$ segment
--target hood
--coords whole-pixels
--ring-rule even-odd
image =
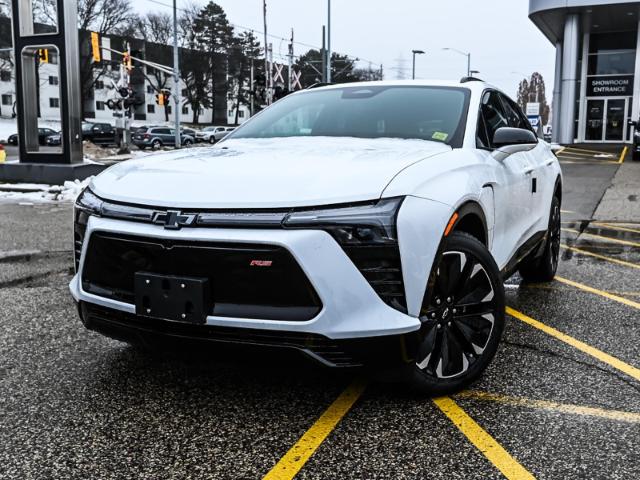
[[[303,137],[270,139],[230,139],[214,147],[185,149],[178,151],[150,155],[144,158],[127,161],[109,168],[92,180],[91,189],[100,197],[116,201],[162,207],[185,208],[272,208],[323,205],[378,199],[387,185],[401,170],[423,159],[452,150],[448,145],[421,140]]]

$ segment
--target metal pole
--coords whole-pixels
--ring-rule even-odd
[[[251,58],[250,77],[250,92],[251,90],[250,99],[250,116],[253,116],[254,112],[254,99],[255,95],[254,84],[254,60],[255,59]]]
[[[181,95],[179,81],[179,59],[177,25],[177,0],[173,0],[173,52],[174,74],[174,93],[173,91],[175,113],[174,111],[175,125],[175,148],[181,148],[181,143],[180,127],[181,119]]]
[[[271,105],[270,77],[270,73],[269,54],[269,47],[267,41],[267,5],[266,0],[263,0],[263,11],[264,33],[264,43],[265,65],[265,78],[266,100],[267,105]]]
[[[471,75],[471,53],[468,53],[467,56],[467,61],[468,59],[467,66],[467,77],[470,77]]]
[[[291,42],[289,46],[288,65],[288,92],[291,92],[292,88],[292,78],[291,80],[292,67],[294,47],[294,31],[292,27],[291,32]]]
[[[327,78],[326,73],[327,69],[326,48],[326,26],[323,25],[322,30],[322,66],[321,71],[322,69],[322,76],[321,80],[323,83],[327,83]]]
[[[327,35],[327,71],[326,73],[327,83],[332,83],[331,66],[331,0],[327,0],[328,2],[328,12]]]
[[[413,54],[412,65],[412,79],[415,80],[415,77],[416,53],[414,50],[412,53]]]

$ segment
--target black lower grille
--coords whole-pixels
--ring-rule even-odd
[[[75,214],[74,223],[74,242],[73,246],[74,260],[75,271],[77,272],[79,268],[79,264],[85,235],[87,226],[88,217],[86,213],[80,210],[76,210]]]
[[[135,304],[134,280],[136,271],[164,275],[205,278],[209,280],[212,309],[210,315],[230,317],[298,321],[312,320],[320,311],[323,305],[305,274],[290,253],[284,248],[269,245],[235,244],[156,239],[97,232],[91,235],[83,267],[82,284],[84,291],[131,304]]]
[[[346,367],[360,366],[363,362],[343,348],[340,341],[335,341],[320,335],[304,333],[201,325],[153,319],[139,316],[116,310],[82,302],[81,307],[82,317],[87,327],[119,340],[134,341],[149,335],[158,335],[165,338],[170,337],[192,340],[202,340],[258,346],[292,348],[303,351],[331,366]]]
[[[344,246],[345,251],[350,258],[382,300],[390,306],[404,313],[407,312],[406,302],[399,249],[397,245],[368,245],[366,246]]]

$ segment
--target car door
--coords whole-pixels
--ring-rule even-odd
[[[539,141],[535,148],[525,153],[527,153],[531,167],[530,182],[531,180],[531,201],[532,223],[531,227],[533,231],[541,231],[548,229],[548,216],[550,209],[550,200],[552,196],[555,185],[555,173],[552,167],[555,161],[555,157],[546,144]],[[517,118],[515,121],[520,128],[528,129],[535,133],[526,117],[519,106],[509,98],[504,98],[512,110]]]
[[[478,137],[479,146],[487,152],[487,161],[493,165],[495,173],[494,194],[495,215],[494,238],[492,246],[493,253],[500,268],[504,267],[522,244],[527,240],[530,228],[531,216],[530,188],[529,171],[531,167],[527,152],[520,152],[505,156],[492,145],[493,136],[498,128],[509,126],[508,119],[499,92],[491,90],[486,90],[482,97],[479,116]]]

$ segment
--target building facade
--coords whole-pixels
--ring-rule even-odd
[[[579,143],[619,143],[631,141],[632,127],[628,126],[628,119],[638,120],[640,113],[640,38],[638,34],[640,18],[640,1],[559,0],[529,0],[529,18],[556,47],[555,75],[552,114],[553,140],[562,144]]]
[[[132,75],[131,86],[137,97],[145,102],[135,108],[132,120],[134,125],[156,125],[173,122],[174,118],[172,99],[167,106],[157,105],[156,96],[159,89],[173,89],[173,79],[149,67],[138,67],[137,75]],[[113,58],[110,50],[103,50],[103,70],[93,72],[94,78],[93,87],[84,94],[83,103],[84,119],[88,121],[97,121],[115,124],[114,112],[108,108],[107,101],[117,98],[117,93],[112,87],[112,81],[118,81],[120,68],[119,59]],[[48,56],[48,63],[41,63],[38,69],[39,83],[39,119],[48,122],[59,122],[61,114],[60,103],[59,72],[60,67],[56,52],[52,50]],[[16,87],[13,58],[8,58],[8,53],[0,59],[0,118],[15,118]],[[226,98],[226,123],[230,125],[236,124],[236,107],[233,97]],[[195,119],[191,104],[184,102],[180,105],[183,124],[192,124]],[[213,122],[213,109],[202,107],[198,113],[198,124],[207,125]],[[122,37],[101,37],[102,46],[107,49],[113,48],[121,49]],[[249,117],[249,108],[243,104],[238,107],[237,124],[244,123]],[[181,81],[180,88],[184,98],[186,96],[186,85]],[[127,39],[139,43],[142,49],[146,43],[135,39]],[[7,23],[9,19],[0,19],[0,24]],[[153,45],[158,48],[171,48],[166,46]]]

